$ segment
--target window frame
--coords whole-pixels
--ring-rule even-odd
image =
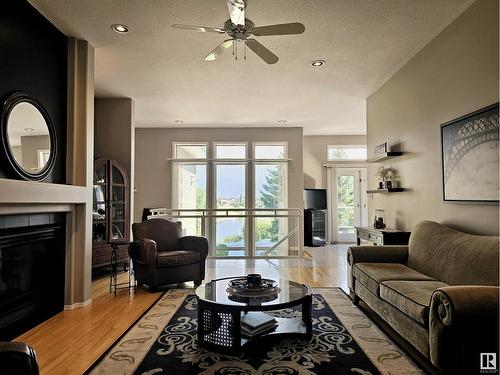
[[[209,142],[174,142],[176,141],[172,142],[172,152],[171,152],[173,161],[174,160],[184,160],[188,161],[193,160],[193,161],[200,160],[208,160],[210,155],[209,154]],[[180,145],[189,146],[205,146],[206,154],[205,152],[205,157],[199,158],[182,158],[177,156],[177,146],[182,146]]]
[[[249,142],[227,141],[212,141],[212,151],[213,161],[220,162],[229,162],[248,161],[249,157]],[[245,146],[245,154],[244,158],[218,158],[217,155],[217,146]]]
[[[326,160],[329,162],[366,162],[367,159],[345,159],[331,158],[329,157],[329,153],[330,149],[365,149],[366,151],[367,152],[367,145],[366,144],[348,145],[328,144],[326,147]],[[367,155],[368,158],[368,152]]]
[[[251,160],[255,162],[265,161],[269,161],[273,162],[276,161],[281,162],[285,162],[289,161],[288,156],[288,141],[256,141],[252,142],[252,155]],[[276,159],[272,159],[258,158],[254,155],[256,155],[256,147],[258,146],[284,146],[284,152],[285,150],[284,157],[282,158]]]
[[[186,141],[172,142],[171,158],[169,158],[171,166],[170,170],[171,186],[171,208],[178,208],[178,176],[175,170],[180,164],[202,165],[206,165],[206,201],[205,205],[207,210],[217,209],[217,170],[219,165],[241,165],[244,167],[245,189],[245,205],[244,209],[256,208],[256,188],[255,184],[256,176],[256,167],[260,165],[277,165],[285,163],[286,167],[286,206],[283,208],[288,208],[290,196],[289,197],[290,183],[290,172],[288,164],[291,160],[288,157],[288,141],[240,141],[236,140],[224,141],[218,141],[210,140],[205,142],[190,142]],[[245,255],[241,258],[251,257],[255,257],[256,253],[256,245],[253,231],[255,226],[254,220],[247,218],[245,222]],[[177,145],[197,146],[195,145],[205,146],[207,155],[203,158],[181,158],[177,157]],[[217,158],[217,146],[226,145],[245,146],[245,159],[235,158]],[[257,146],[282,146],[284,153],[283,157],[278,159],[271,159],[255,158],[255,150]],[[216,256],[216,219],[209,219],[208,223],[205,229],[209,236],[211,242],[211,246],[214,250],[209,256]]]

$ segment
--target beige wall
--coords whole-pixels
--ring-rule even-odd
[[[22,153],[22,146],[12,146],[10,147],[13,155],[17,162],[22,165],[23,164]]]
[[[134,108],[134,103],[132,99],[128,98],[95,98],[95,136],[94,140],[95,146],[94,152],[95,158],[101,157],[116,160],[127,171],[129,183],[132,188],[130,190],[130,222],[133,223],[134,192],[133,194],[134,178],[135,127]]]
[[[21,136],[22,158],[22,165],[24,169],[29,170],[34,170],[38,169],[38,156],[37,151],[50,149],[50,141],[49,136],[45,135],[41,135],[37,136]]]
[[[362,135],[326,136],[304,136],[304,188],[314,188],[323,189],[327,187],[326,174],[326,169],[323,164],[327,163],[327,145],[366,145],[366,136]]]
[[[166,160],[172,156],[172,142],[186,142],[237,141],[245,142],[258,141],[288,141],[288,157],[293,160],[289,163],[289,208],[302,208],[303,174],[303,137],[302,128],[190,128],[186,129],[168,128],[136,128],[136,141],[135,176],[137,191],[135,197],[135,221],[141,221],[143,207],[171,207],[171,164]]]
[[[367,127],[369,155],[374,146],[386,141],[390,144],[398,144],[406,154],[385,164],[395,167],[400,172],[402,185],[411,191],[388,195],[376,194],[369,201],[370,217],[374,208],[385,208],[388,226],[411,230],[420,220],[429,219],[444,223],[473,233],[498,234],[498,205],[444,203],[442,197],[440,124],[498,101],[498,42],[498,1],[480,0],[475,3],[426,46],[384,85],[367,100]],[[375,170],[377,164],[369,167],[369,187],[376,188]]]
[[[120,164],[126,169],[129,174],[131,173],[131,168],[133,161],[131,157],[133,129],[133,101],[129,98],[95,98],[95,137],[94,141],[95,145],[94,151],[95,157],[102,157],[116,160]]]

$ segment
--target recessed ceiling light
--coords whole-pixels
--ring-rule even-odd
[[[120,24],[113,24],[111,27],[113,31],[120,34],[124,34],[128,33],[129,29],[126,25]]]
[[[32,128],[26,127],[28,128],[25,128],[23,129],[28,132],[32,132],[36,129]]]
[[[321,67],[325,65],[326,63],[326,61],[324,60],[315,60],[311,62],[311,66],[316,67]]]
[[[287,120],[279,120],[278,123],[283,124],[287,123]]]
[[[183,122],[183,120],[175,120],[175,123],[180,124],[184,123]]]

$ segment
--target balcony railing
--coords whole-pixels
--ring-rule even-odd
[[[159,208],[151,210],[151,215],[147,218],[165,218],[183,222],[183,235],[200,235],[208,238],[210,246],[209,257],[234,258],[246,257],[265,258],[273,257],[282,258],[303,256],[303,216],[301,209],[289,208],[285,209],[279,208],[274,209],[264,208],[245,209],[241,208],[201,209],[176,209]],[[221,238],[221,223],[232,220],[239,223],[241,227],[237,234],[231,232],[226,238]]]

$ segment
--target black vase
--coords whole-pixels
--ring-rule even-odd
[[[250,288],[255,288],[260,286],[261,284],[261,275],[259,274],[248,274],[247,277],[247,283]]]

